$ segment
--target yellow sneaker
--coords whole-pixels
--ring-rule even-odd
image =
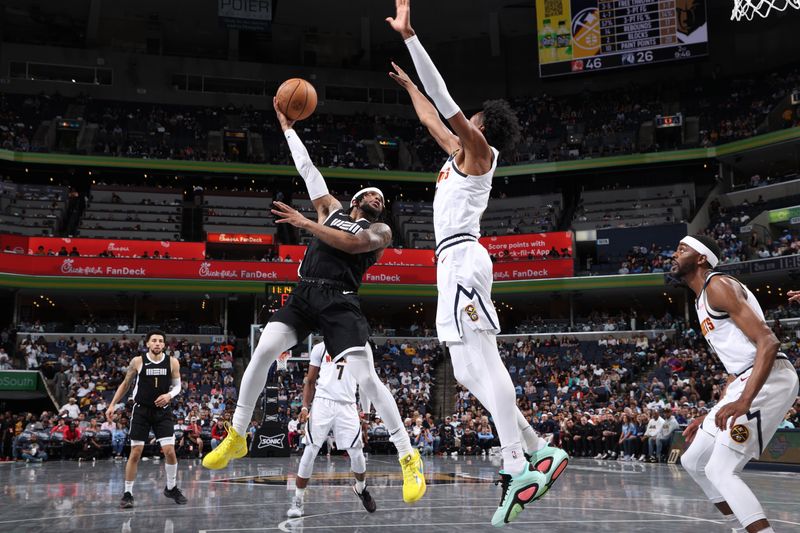
[[[410,453],[402,457],[399,461],[401,465],[403,474],[403,498],[406,503],[412,503],[422,498],[426,491],[426,484],[423,471],[424,467],[419,451],[415,449]]]
[[[237,459],[247,455],[247,443],[245,437],[239,435],[231,425],[226,425],[227,435],[225,439],[212,451],[203,458],[202,465],[208,469],[216,470],[225,468],[231,459]]]

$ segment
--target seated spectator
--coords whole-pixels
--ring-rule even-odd
[[[47,453],[42,448],[38,440],[36,433],[31,433],[29,436],[28,443],[26,447],[22,449],[21,457],[28,463],[34,462],[39,463],[47,461],[48,457]]]

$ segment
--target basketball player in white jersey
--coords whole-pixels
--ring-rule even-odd
[[[361,391],[374,405],[379,416],[385,420],[403,472],[403,498],[406,503],[414,503],[427,492],[419,450],[413,448],[392,394],[376,373],[369,339],[369,324],[360,307],[358,292],[367,269],[376,263],[392,239],[391,229],[379,220],[385,205],[383,193],[373,186],[357,191],[346,208],[329,192],[323,176],[313,164],[304,145],[292,127],[294,123],[281,112],[274,99],[274,108],[298,172],[305,182],[309,197],[317,213],[317,222],[313,221],[284,203],[276,201],[272,210],[278,224],[290,224],[314,235],[298,271],[299,282],[285,306],[272,315],[262,334],[243,376],[231,427],[222,443],[203,458],[203,467],[215,470],[225,468],[230,461],[247,455],[245,432],[251,421],[256,401],[266,382],[268,370],[279,354],[291,348],[314,331],[320,331],[335,360],[347,359],[348,366]]]
[[[287,517],[296,518],[303,516],[305,491],[313,471],[313,464],[329,432],[333,430],[338,449],[347,451],[351,464],[351,469],[356,480],[352,488],[368,512],[375,512],[376,504],[366,487],[365,477],[366,461],[363,452],[362,430],[355,395],[357,383],[348,368],[347,362],[344,358],[335,362],[326,349],[324,343],[318,343],[311,351],[308,371],[304,383],[302,406],[299,421],[307,423],[304,452],[300,461],[296,483],[296,490],[291,507],[287,512]]]
[[[718,263],[721,252],[715,240],[706,236],[686,236],[680,243],[673,257],[672,274],[686,283],[696,295],[695,305],[702,332],[710,348],[718,357],[729,375],[727,386],[721,399],[706,416],[693,420],[683,433],[691,444],[681,458],[682,465],[731,524],[734,531],[773,532],[759,501],[739,475],[747,462],[760,456],[798,395],[798,379],[796,371],[786,356],[778,351],[780,343],[766,323],[761,307],[750,290],[735,278],[712,270]],[[736,528],[736,521],[745,529]]]
[[[543,496],[567,465],[568,457],[561,449],[548,447],[544,439],[539,438],[516,406],[515,388],[498,352],[495,335],[500,331],[498,318],[491,299],[493,269],[488,253],[478,241],[480,234],[480,219],[487,206],[499,152],[514,146],[520,131],[516,116],[507,103],[499,100],[485,102],[483,109],[468,120],[448,93],[444,81],[410,25],[410,0],[396,0],[396,16],[385,19],[404,39],[420,79],[433,104],[419,91],[404,71],[394,64],[390,76],[409,93],[417,115],[439,145],[449,156],[438,175],[434,203],[434,226],[436,241],[438,302],[436,323],[439,340],[447,345],[451,358],[456,379],[470,390],[492,415],[502,447],[503,469],[500,473],[503,490],[500,504],[491,521],[498,528],[513,520],[525,505]],[[439,113],[447,120],[453,132],[440,120]]]

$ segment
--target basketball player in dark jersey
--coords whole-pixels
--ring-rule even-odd
[[[112,421],[116,405],[128,391],[132,383],[135,382],[132,397],[134,401],[130,424],[131,449],[125,472],[125,488],[120,504],[120,508],[132,508],[134,502],[132,491],[144,445],[152,429],[164,452],[167,483],[163,494],[178,504],[187,504],[187,499],[176,485],[177,469],[177,459],[175,451],[174,424],[170,403],[181,391],[181,381],[178,361],[164,353],[165,343],[165,334],[157,329],[146,334],[147,355],[133,357],[127,369],[124,380],[117,389],[106,411],[107,420]]]
[[[362,394],[374,404],[379,415],[386,423],[392,441],[397,449],[404,476],[403,497],[408,504],[421,498],[426,489],[419,452],[412,447],[392,394],[380,380],[375,372],[372,352],[368,342],[369,332],[368,322],[361,310],[357,293],[365,271],[377,261],[392,238],[390,227],[377,221],[384,209],[384,197],[380,190],[372,187],[361,190],[353,196],[347,209],[329,193],[323,177],[311,161],[303,144],[292,127],[293,123],[274,106],[299,173],[304,180],[311,200],[317,212],[317,223],[282,202],[275,202],[273,212],[276,216],[276,223],[287,223],[312,233],[315,237],[309,247],[299,270],[300,279],[287,304],[273,315],[264,329],[242,380],[232,427],[221,444],[204,458],[203,465],[211,469],[223,469],[231,459],[243,457],[248,452],[244,435],[251,420],[256,401],[265,384],[268,370],[279,354],[290,348],[313,331],[320,330],[328,350],[335,361],[346,359],[348,367],[358,383]]]

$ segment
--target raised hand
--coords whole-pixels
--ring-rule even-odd
[[[289,120],[286,116],[280,109],[277,102],[277,98],[273,96],[273,105],[282,130],[285,131],[292,128],[295,121]]]
[[[408,91],[415,89],[417,89],[417,87],[412,81],[406,72],[394,62],[391,62],[392,67],[394,68],[395,72],[389,72],[389,76],[402,87]]]
[[[274,207],[270,210],[276,217],[275,223],[287,223],[299,228],[307,226],[310,221],[301,213],[284,203],[283,202],[275,201],[273,203]]]
[[[790,298],[787,300],[791,303],[792,302],[800,302],[800,290],[797,291],[793,290],[789,290],[786,295]]]
[[[385,19],[387,23],[405,39],[407,39],[416,34],[410,24],[410,0],[396,0],[396,13],[395,17],[388,17]]]

